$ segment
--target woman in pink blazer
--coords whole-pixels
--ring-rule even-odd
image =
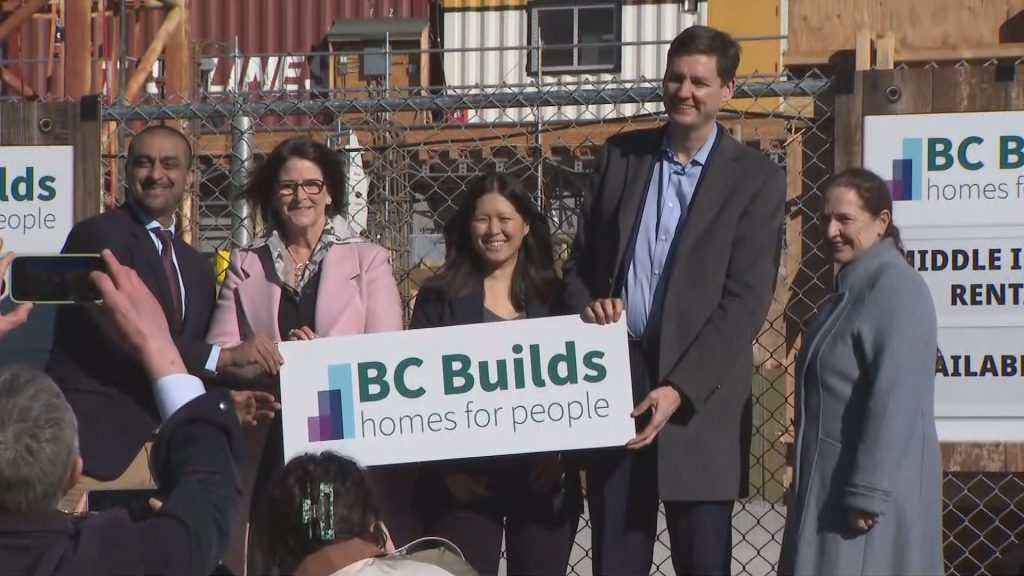
[[[345,219],[345,180],[339,157],[324,145],[301,136],[281,142],[254,172],[244,192],[249,203],[259,213],[266,228],[263,235],[246,248],[233,250],[206,340],[243,356],[237,364],[259,366],[259,373],[232,374],[233,387],[278,388],[276,374],[281,361],[275,344],[284,340],[307,340],[322,337],[402,330],[403,325],[400,299],[387,251],[352,232]],[[280,420],[249,444],[257,450],[263,445],[252,498],[253,522],[257,536],[266,484],[284,463]],[[382,495],[380,506],[397,539],[416,536],[412,527],[406,527],[408,492],[392,470],[385,474],[379,470],[374,475]],[[249,547],[250,573],[262,569],[251,538]]]

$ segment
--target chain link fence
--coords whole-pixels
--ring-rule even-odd
[[[302,134],[324,141],[341,155],[348,173],[348,217],[367,237],[389,249],[408,318],[418,287],[444,264],[443,227],[469,180],[490,169],[516,175],[548,215],[560,260],[565,257],[575,229],[586,179],[602,141],[616,133],[664,123],[660,79],[543,84],[479,86],[430,90],[378,86],[299,93],[203,93],[190,104],[167,104],[155,96],[137,105],[105,106],[104,184],[109,204],[122,195],[125,146],[135,132],[154,122],[181,127],[193,140],[198,178],[182,210],[182,234],[222,269],[228,249],[247,243],[260,229],[239,195],[249,170],[284,139]],[[754,434],[750,462],[750,496],[736,504],[733,517],[734,542],[733,573],[752,576],[774,574],[785,516],[784,495],[789,478],[785,459],[791,436],[794,365],[803,325],[832,286],[830,266],[820,250],[815,220],[824,181],[833,170],[835,122],[834,80],[831,74],[812,69],[738,78],[736,94],[719,116],[733,137],[767,154],[785,169],[788,183],[786,238],[774,302],[756,345],[752,379]],[[946,567],[953,574],[985,574],[985,565],[1002,547],[1024,535],[1024,519],[1021,514],[1024,483],[1020,475],[949,473],[945,478]],[[571,559],[570,574],[590,575],[590,525],[584,515]],[[672,575],[667,532],[660,532],[652,574]]]

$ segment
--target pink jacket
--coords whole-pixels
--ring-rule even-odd
[[[337,244],[330,248],[321,264],[319,289],[315,311],[315,325],[311,327],[318,336],[337,336],[402,330],[403,324],[400,298],[386,249],[368,242]],[[262,334],[279,343],[282,339],[277,326],[282,289],[273,266],[270,248],[265,245],[252,249],[232,250],[225,280],[221,288],[207,337],[209,343],[227,347],[235,346],[255,334]]]

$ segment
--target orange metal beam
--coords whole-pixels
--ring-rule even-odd
[[[4,40],[9,34],[30,18],[34,14],[47,5],[50,0],[30,0],[24,4],[8,18],[0,22],[0,41]]]
[[[23,98],[35,98],[36,94],[17,74],[5,67],[0,66],[0,76],[4,83],[19,93]]]
[[[178,0],[177,5],[181,13],[181,24],[175,28],[169,39],[165,49],[165,66],[162,72],[165,82],[165,89],[166,101],[170,103],[186,103],[192,100],[194,88],[194,60],[191,51],[191,31],[190,18],[191,0]]]
[[[62,61],[64,68],[64,79],[65,95],[72,99],[77,100],[91,91],[91,60],[92,50],[91,41],[92,33],[91,12],[92,0],[65,0],[65,43]]]
[[[169,39],[183,19],[182,9],[176,5],[168,11],[162,24],[137,66],[126,86],[125,94],[128,101],[133,102],[137,100],[140,95],[146,80],[150,74],[154,64],[166,45]]]

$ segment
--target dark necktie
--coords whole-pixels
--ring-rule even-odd
[[[182,318],[181,309],[181,295],[178,272],[174,264],[173,254],[172,235],[170,231],[159,228],[152,229],[156,233],[161,245],[160,255],[165,274],[169,285],[171,298],[173,303],[172,308],[174,315],[172,321],[172,327],[179,324]]]

